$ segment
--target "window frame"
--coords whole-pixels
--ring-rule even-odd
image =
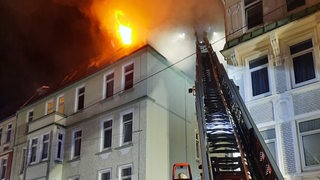
[[[86,90],[85,85],[80,85],[82,86],[78,86],[76,89],[75,102],[75,112],[77,112],[83,110],[85,107],[85,98]],[[80,100],[79,102],[80,96],[83,96],[83,101],[82,108],[79,108],[79,106]],[[84,92],[83,93],[79,93],[80,88],[81,89],[84,88]]]
[[[100,147],[101,151],[102,151],[106,150],[111,149],[113,140],[113,130],[114,122],[112,117],[108,118],[107,119],[102,121],[101,124],[101,149]],[[110,139],[111,143],[110,142],[110,147],[104,147],[105,137],[105,131],[108,130],[106,131],[111,130],[111,135]],[[108,122],[111,121],[111,127],[106,128],[104,127],[104,123]]]
[[[37,154],[39,146],[39,139],[38,137],[34,137],[30,139],[29,146],[30,152],[27,154],[29,154],[28,163],[30,165],[36,164],[38,161],[38,156]],[[33,153],[33,147],[35,148],[35,152],[34,157],[35,157],[34,161],[32,161]],[[33,145],[33,143],[32,145],[33,140],[37,140],[37,143]]]
[[[278,135],[277,134],[277,130],[275,126],[270,126],[272,127],[266,127],[260,129],[260,131],[259,129],[260,135],[262,131],[267,131],[273,129],[274,129],[275,137],[275,138],[266,139],[261,135],[262,137],[265,142],[265,143],[268,147],[268,143],[274,143],[275,145],[275,155],[274,159],[277,164],[278,164],[278,156],[279,156],[278,152],[279,154],[278,149],[278,143],[277,139]],[[269,148],[269,152],[271,153],[272,156],[272,153]]]
[[[1,178],[0,176],[1,180],[6,180],[6,176],[8,168],[8,158],[2,158],[1,161]],[[5,165],[5,169],[3,173],[3,169],[4,165]],[[4,178],[3,176],[4,174]],[[4,163],[5,161],[5,164]]]
[[[250,4],[245,4],[245,2],[243,2],[244,12],[245,21],[247,30],[252,29],[258,26],[263,24],[264,22],[263,6],[263,0],[253,0],[253,2],[248,3]],[[261,2],[262,8],[262,18],[261,16],[262,22],[260,24],[256,25],[255,24],[252,28],[251,25],[249,28],[249,23],[248,10],[250,9],[254,9],[254,7],[259,5]]]
[[[10,142],[12,138],[12,131],[13,127],[12,129],[12,124],[8,124],[7,126],[7,130],[5,144],[11,143]]]
[[[34,120],[34,109],[31,109],[27,111],[26,116],[26,122],[28,123]],[[30,114],[32,111],[32,118],[30,121]]]
[[[127,144],[131,144],[133,142],[133,138],[134,122],[134,111],[135,110],[132,109],[128,110],[120,114],[121,118],[120,123],[120,146],[127,145]],[[128,114],[132,113],[130,114],[132,114],[132,120],[131,118],[132,128],[131,141],[125,142],[124,141],[125,136],[124,127],[125,127],[124,124],[123,119],[124,121],[124,116]]]
[[[56,147],[55,160],[62,161],[63,161],[64,157],[64,149],[65,133],[63,132],[57,132],[56,141],[57,139]],[[58,157],[59,151],[59,142],[61,142],[60,157],[60,158]],[[60,141],[59,136],[60,135],[62,135],[62,139]]]
[[[58,96],[56,100],[56,112],[61,113],[59,114],[64,114],[65,108],[65,98],[64,94],[62,94]],[[60,102],[60,99],[63,98],[63,103]],[[61,109],[60,109],[62,106],[62,112],[60,111]]]
[[[104,74],[103,79],[103,99],[107,99],[113,97],[113,96],[115,92],[115,73],[112,69],[112,71],[110,71]],[[107,95],[108,91],[108,83],[109,83],[111,82],[113,83],[112,94],[109,96]],[[109,79],[107,79],[109,75],[110,75],[113,74],[113,78],[108,80]]]
[[[306,160],[304,151],[303,140],[303,136],[313,135],[316,134],[320,134],[320,128],[317,129],[304,132],[300,132],[300,123],[306,122],[319,119],[320,118],[312,118],[314,119],[310,119],[297,121],[297,129],[299,145],[300,155],[301,161],[302,171],[316,170],[320,170],[320,162],[318,165],[314,165],[308,166],[306,164]]]
[[[135,68],[135,66],[133,61],[131,61],[127,63],[122,66],[122,90],[125,90],[123,91],[131,89],[134,87],[134,78],[135,72],[134,74]],[[132,72],[132,84],[130,84],[130,87],[126,87],[126,77],[129,73],[130,75]],[[127,72],[126,73],[126,69],[125,71],[126,67],[130,66],[133,65],[133,69]]]
[[[55,100],[51,99],[46,102],[45,111],[45,115],[47,115],[53,113],[55,110],[54,101]],[[52,102],[52,106],[49,106],[49,104],[51,104]]]
[[[48,132],[49,133],[42,134],[41,137],[41,147],[40,160],[43,161],[48,160],[49,158],[50,141],[50,133]],[[48,156],[44,158],[43,156],[44,154],[44,147],[46,143],[47,145],[47,150],[46,154]],[[47,136],[48,136],[48,138],[45,142],[44,140],[44,137]]]
[[[246,84],[251,88],[248,88],[248,91],[246,91],[246,97],[248,97],[247,100],[254,100],[258,99],[272,95],[272,91],[273,87],[272,82],[273,82],[272,71],[271,61],[267,51],[260,54],[256,54],[252,56],[246,58],[247,75],[247,79],[248,81]],[[267,68],[269,91],[264,93],[253,96],[253,90],[252,77],[251,73],[262,69],[266,67]],[[250,61],[253,61],[263,57],[266,56],[268,61],[266,64],[260,65],[256,67],[250,69],[249,64],[250,66]]]
[[[289,63],[291,88],[297,88],[319,81],[319,77],[317,67],[318,66],[317,61],[316,53],[317,53],[316,49],[314,45],[317,42],[315,42],[313,37],[308,36],[301,39],[298,40],[300,41],[295,41],[288,44],[288,54],[290,58]],[[299,57],[307,54],[311,52],[312,53],[315,78],[305,81],[298,83],[294,83],[296,82],[295,78],[295,74],[294,67],[293,58]],[[312,43],[312,47],[298,52],[293,54],[291,54],[290,49],[290,47],[306,41],[308,40],[310,39]]]
[[[112,169],[110,168],[106,168],[108,169],[103,169],[98,171],[98,180],[102,180],[101,177],[102,179],[102,174],[106,173],[110,173],[110,180],[112,179]]]
[[[71,159],[76,159],[80,158],[81,154],[81,150],[82,142],[83,133],[82,129],[75,129],[74,131],[73,129],[72,136],[72,146],[71,151],[72,149],[71,155]],[[76,142],[77,140],[81,140],[78,142],[80,143],[79,148],[79,155],[75,155],[76,147],[75,149]],[[77,132],[81,132],[81,134],[80,139],[78,136],[76,139],[75,135]]]
[[[122,165],[118,167],[118,174],[119,180],[123,180],[123,178],[129,178],[129,176],[123,177],[122,174],[122,170],[129,168],[131,168],[131,172],[130,176],[131,180],[133,179],[133,164],[131,163],[129,164]]]

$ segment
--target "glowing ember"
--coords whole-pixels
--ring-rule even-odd
[[[126,26],[120,24],[119,27],[118,31],[120,35],[121,39],[124,44],[128,45],[132,43],[132,29],[130,27]]]

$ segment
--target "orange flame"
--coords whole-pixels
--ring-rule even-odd
[[[115,13],[115,17],[118,25],[117,29],[118,29],[119,36],[121,39],[123,43],[123,44],[128,45],[132,43],[132,30],[129,25],[125,25],[121,24],[120,19],[120,17],[123,17],[124,15],[122,11],[118,10],[116,10]]]

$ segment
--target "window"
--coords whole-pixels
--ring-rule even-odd
[[[7,127],[7,134],[6,139],[6,143],[9,143],[11,139],[12,128],[12,124],[9,124]]]
[[[46,107],[46,114],[50,114],[50,113],[54,112],[54,104],[53,100],[49,100],[51,101],[47,102]]]
[[[63,152],[64,138],[64,134],[60,133],[58,133],[57,136],[57,147],[56,160],[62,161],[63,159]]]
[[[286,0],[287,6],[287,10],[290,11],[299,7],[305,5],[305,0]]]
[[[309,83],[316,78],[315,68],[313,54],[313,46],[312,39],[310,39],[299,43],[292,46],[290,46],[290,51],[292,59],[293,69],[292,76],[293,84],[296,85],[304,85]]]
[[[46,134],[42,136],[42,147],[41,160],[45,160],[48,159],[49,142],[49,134]]]
[[[111,180],[111,169],[105,169],[107,170],[103,170],[99,172],[99,179],[97,180]]]
[[[104,121],[103,124],[103,149],[110,148],[112,144],[112,127],[113,121],[111,120],[107,120],[109,121]]]
[[[132,165],[124,165],[126,166],[121,166],[119,169],[119,174],[120,180],[131,180],[132,176]]]
[[[320,136],[320,119],[314,119],[316,120],[312,120],[301,122],[299,124],[299,133],[300,147],[302,159],[303,167],[304,169],[309,168],[315,167],[319,168],[320,166],[320,140],[319,142]]]
[[[31,150],[30,155],[30,164],[35,163],[36,161],[37,152],[38,140],[39,139],[35,138],[31,140],[30,147],[30,152]]]
[[[195,136],[195,147],[196,155],[196,159],[199,160],[200,155],[199,146],[200,148],[199,136],[197,131],[196,129]]]
[[[77,97],[76,101],[77,99],[76,106],[76,111],[79,110],[83,109],[84,107],[85,90],[85,87],[81,87],[77,89]]]
[[[124,67],[124,90],[125,90],[129,89],[133,87],[134,71],[134,65],[133,63]]]
[[[122,138],[122,142],[123,144],[130,143],[132,140],[133,118],[133,114],[132,112],[127,114],[126,114],[122,116],[122,133],[123,137]]]
[[[114,90],[114,74],[113,72],[108,74],[105,77],[105,98],[109,98],[109,97],[113,96]]]
[[[56,107],[57,111],[58,112],[62,114],[64,114],[64,96],[62,95],[58,97],[57,100],[57,109]]]
[[[1,180],[5,180],[6,178],[7,163],[7,159],[2,159],[1,166]]]
[[[245,8],[247,24],[248,29],[250,29],[263,23],[263,8],[262,1],[260,0],[245,0]]]
[[[264,56],[250,61],[249,64],[249,69],[251,78],[252,92],[253,96],[258,96],[256,95],[264,94],[270,92],[269,86],[268,69],[268,57],[266,56]]]
[[[31,112],[30,110],[27,114],[27,122],[31,122],[32,121],[34,117],[34,113],[32,109]]]
[[[78,158],[80,156],[81,150],[81,145],[82,131],[80,130],[73,132],[73,151],[72,155],[73,153],[72,159]]]
[[[276,133],[274,128],[270,129],[268,129],[266,130],[260,131],[260,135],[261,134],[273,157],[275,161],[277,161],[276,146]]]
[[[23,174],[24,172],[26,162],[27,152],[27,151],[24,147],[23,152],[21,162],[20,174]]]

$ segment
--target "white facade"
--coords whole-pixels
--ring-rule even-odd
[[[17,114],[17,129],[13,168],[10,179],[71,179],[100,179],[104,178],[119,179],[127,177],[138,180],[159,179],[170,179],[172,165],[177,162],[189,162],[195,175],[200,175],[198,168],[198,161],[196,155],[196,148],[195,131],[197,127],[193,95],[188,93],[188,88],[192,87],[193,82],[180,71],[172,67],[168,68],[168,61],[149,46],[145,46],[132,54],[76,82],[50,94],[22,108]]]
[[[319,44],[319,20],[320,14],[318,1],[307,0],[303,1],[291,1],[297,4],[288,5],[289,1],[231,1],[225,0],[226,14],[226,25],[227,43],[222,53],[228,62],[228,74],[239,87],[240,93],[245,101],[250,113],[267,143],[281,171],[286,179],[320,179],[320,105],[319,101],[320,85],[319,73],[320,67]],[[261,21],[249,28],[248,16],[249,10],[259,3],[263,4],[262,9]],[[232,12],[239,14],[231,16]],[[259,13],[254,15],[259,16]]]

